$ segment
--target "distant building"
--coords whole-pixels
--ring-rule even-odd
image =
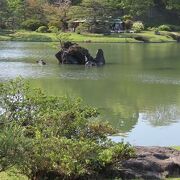
[[[112,20],[101,21],[103,20],[99,20],[95,21],[97,22],[97,24],[101,22],[102,24],[102,22],[108,26],[107,29],[109,29],[110,32],[116,32],[116,33],[120,32],[124,32],[125,28],[125,24],[124,21],[123,21],[120,19],[110,19]],[[73,32],[75,32],[77,27],[81,24],[86,23],[90,23],[93,21],[90,19],[79,19],[77,20],[73,20],[75,21],[71,22],[71,27]]]
[[[120,19],[114,19],[109,23],[111,24],[110,28],[111,32],[118,32],[116,33],[120,32],[123,32],[125,29],[125,22]]]

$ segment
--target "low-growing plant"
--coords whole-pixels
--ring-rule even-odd
[[[48,30],[48,31],[52,33],[56,33],[60,30],[55,26],[50,26]]]
[[[154,31],[159,29],[156,27],[147,27],[146,29],[149,31]]]
[[[76,33],[79,34],[87,32],[89,32],[90,28],[89,30],[90,27],[89,24],[85,23],[83,23],[79,25],[76,29]]]
[[[37,32],[44,33],[48,32],[48,30],[47,26],[41,26],[35,31]]]
[[[84,105],[81,99],[72,99],[65,97],[60,97],[46,96],[40,89],[31,89],[21,78],[1,85],[0,88],[0,105],[1,109],[0,120],[0,166],[2,171],[12,166],[16,166],[17,170],[22,174],[26,175],[31,179],[77,179],[93,175],[97,175],[102,169],[118,161],[130,158],[134,154],[134,150],[129,144],[121,143],[114,143],[106,137],[116,132],[109,123],[97,120],[98,116],[98,112],[95,108]]]
[[[136,33],[139,33],[144,30],[144,26],[143,23],[138,21],[139,22],[134,22],[132,28]]]
[[[171,31],[171,30],[170,26],[166,25],[162,25],[158,27],[159,31]]]
[[[39,27],[44,25],[41,21],[33,19],[29,19],[25,21],[21,24],[22,28],[25,28],[23,29],[34,31],[39,28]]]
[[[48,24],[48,28],[49,27],[53,26],[59,29],[60,27],[60,23],[58,19],[53,19],[55,20],[51,20]]]

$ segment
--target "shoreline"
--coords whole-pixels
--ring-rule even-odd
[[[120,162],[121,166],[117,165],[119,161],[113,165],[115,166],[110,166],[102,172],[101,172],[95,177],[90,178],[109,179],[123,178],[126,179],[158,179],[175,180],[179,180],[180,178],[178,171],[180,164],[178,160],[180,156],[180,146],[172,147],[150,146],[133,146],[134,150],[135,148],[136,155],[130,159],[123,161]],[[3,172],[0,172],[0,179],[17,179],[28,180],[28,177],[19,173],[15,167],[10,168],[10,169]],[[12,173],[15,172],[15,174]]]
[[[114,34],[110,35],[96,34],[84,34],[70,33],[66,33],[71,36],[68,40],[73,42],[80,43],[143,43],[147,44],[152,43],[173,43],[178,41],[174,39],[168,35],[168,32],[164,32],[160,35],[155,35],[153,31],[144,31],[141,33],[132,33]],[[7,32],[3,31],[5,32],[0,32],[0,41],[7,41],[11,42],[15,41],[20,42],[45,42],[58,43],[57,37],[55,33],[39,33],[31,31],[23,31]]]
[[[173,43],[177,43],[174,39],[174,41],[170,41],[156,42],[140,42],[142,41],[136,42],[115,42],[111,41],[113,42],[108,42],[94,41],[90,42],[78,41],[70,41],[74,43],[89,44],[160,44]],[[22,42],[26,43],[26,42],[41,43],[58,43],[58,41],[32,41],[26,40],[28,41],[24,40],[0,40],[0,42]]]

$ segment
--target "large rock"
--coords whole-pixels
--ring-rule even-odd
[[[99,66],[106,64],[105,63],[104,53],[102,49],[98,49],[95,59],[96,64]]]
[[[134,179],[138,178],[149,179],[163,179],[169,177],[180,177],[180,151],[172,149],[173,148],[159,147],[135,147],[136,155],[136,157],[125,161],[123,162],[119,162],[119,167],[117,163],[116,168],[112,169],[111,173],[113,176],[120,177],[123,179]]]
[[[101,66],[105,64],[105,60],[103,50],[101,49],[99,49],[97,53],[95,58],[92,57],[87,49],[84,48],[75,43],[67,42],[66,42],[58,53],[55,55],[58,60],[60,64],[76,64],[90,66]]]

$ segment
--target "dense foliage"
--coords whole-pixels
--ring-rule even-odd
[[[83,105],[80,99],[73,100],[66,97],[48,97],[40,89],[30,89],[29,86],[20,79],[17,80],[2,84],[0,88],[0,105],[1,109],[0,120],[0,171],[3,171],[13,166],[15,166],[19,172],[26,175],[32,179],[53,179],[57,178],[62,179],[77,179],[81,177],[96,176],[102,170],[107,168],[116,162],[119,162],[132,156],[134,152],[130,145],[123,143],[114,143],[106,137],[116,132],[108,123],[97,120],[98,114],[97,109]]]
[[[133,30],[137,33],[138,33],[144,30],[144,26],[142,22],[135,22],[132,27]]]
[[[28,20],[34,20],[41,21],[41,25],[54,26],[64,31],[67,30],[70,20],[71,22],[75,19],[91,19],[91,23],[95,24],[98,20],[106,19],[117,18],[121,17],[125,15],[129,16],[130,15],[137,20],[138,19],[142,20],[150,14],[150,19],[152,22],[152,9],[156,9],[159,13],[162,12],[161,17],[163,15],[167,15],[168,22],[163,23],[174,22],[180,22],[178,21],[180,14],[180,0],[0,0],[0,28],[8,28],[13,29],[20,28],[24,28],[24,23]],[[169,17],[172,15],[171,19]]]

